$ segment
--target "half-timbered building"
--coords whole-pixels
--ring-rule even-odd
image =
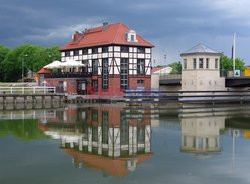
[[[87,29],[82,32],[77,32],[72,36],[72,40],[68,44],[61,48],[61,61],[65,62],[72,59],[84,64],[86,66],[80,71],[89,74],[76,79],[75,87],[79,94],[85,94],[88,88],[89,87],[93,87],[91,92],[96,93],[104,91],[110,91],[122,89],[141,88],[151,88],[151,72],[152,44],[145,40],[135,32],[122,23],[111,24],[103,23],[103,25],[99,27]],[[72,68],[72,72],[74,72]]]

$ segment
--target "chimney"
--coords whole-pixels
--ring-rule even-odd
[[[108,22],[103,22],[103,26],[107,26],[108,24]]]
[[[78,31],[77,30],[73,36],[73,41],[77,41],[82,35],[82,33]]]
[[[103,30],[106,30],[107,29],[109,24],[107,23],[109,22],[103,22]]]

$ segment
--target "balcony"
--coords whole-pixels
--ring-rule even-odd
[[[91,73],[81,72],[57,72],[53,73],[49,73],[45,74],[44,78],[82,78],[91,77]]]

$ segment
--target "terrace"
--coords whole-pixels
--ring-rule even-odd
[[[91,77],[92,74],[91,73],[83,72],[53,72],[51,73],[46,73],[44,76],[44,78],[82,78]]]

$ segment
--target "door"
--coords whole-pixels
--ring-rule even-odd
[[[86,81],[78,81],[78,94],[81,95],[86,95],[87,94],[86,85]]]

